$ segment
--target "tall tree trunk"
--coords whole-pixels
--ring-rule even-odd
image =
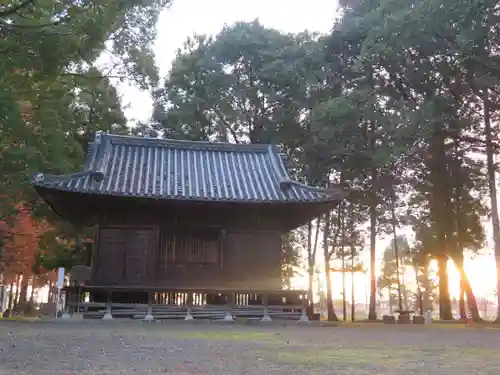
[[[467,315],[465,305],[465,292],[464,281],[462,277],[460,277],[460,289],[459,308],[459,312],[460,318],[461,320],[465,320],[467,319]]]
[[[29,282],[29,278],[25,275],[24,274],[22,280],[21,284],[21,288],[19,298],[19,306],[23,307],[26,304],[27,300],[27,293]]]
[[[463,204],[464,190],[461,183],[463,179],[463,173],[459,157],[457,156],[457,160],[451,164],[451,176],[457,183],[454,189],[454,201],[453,199],[455,224],[456,225],[455,232],[456,244],[450,244],[450,248],[452,249],[452,257],[460,273],[459,287],[460,291],[460,295],[458,303],[460,319],[464,320],[467,318],[467,314],[465,305],[466,275],[464,271],[464,257],[463,252],[464,247],[462,237],[463,232],[464,234],[464,227],[462,218],[463,212]],[[459,139],[455,139],[455,153],[459,156],[460,148]]]
[[[424,263],[422,279],[423,281],[423,294],[422,298],[423,310],[425,312],[429,311],[433,311],[433,308],[431,304],[431,300],[430,297],[431,293],[431,289],[429,277],[429,260],[427,256],[424,262]]]
[[[453,317],[449,290],[448,265],[448,257],[442,254],[437,257],[438,263],[439,292],[440,318],[440,319],[445,320],[453,320]]]
[[[53,293],[53,285],[52,281],[49,280],[48,285],[48,290],[47,303],[52,303]]]
[[[372,157],[372,162],[370,168],[370,180],[371,184],[369,196],[370,235],[370,300],[368,320],[377,320],[377,316],[376,295],[377,291],[376,278],[376,248],[377,226],[378,191],[378,173],[377,166],[374,160],[377,149],[376,138],[377,124],[375,119],[371,119],[366,125],[365,129],[365,137],[368,148]],[[372,65],[365,65],[367,82],[371,90],[375,89],[374,68]],[[378,113],[377,108],[373,105],[371,109],[373,114]]]
[[[418,310],[420,315],[423,315],[424,308],[423,307],[423,299],[422,286],[419,280],[418,273],[418,266],[415,258],[412,259],[412,264],[415,274],[415,279],[417,291],[417,305],[415,310]]]
[[[402,282],[401,280],[402,286],[403,302],[403,306],[404,310],[409,310],[409,306],[408,291],[406,287],[406,282],[404,272],[403,272],[401,276],[402,278]],[[405,268],[403,264],[403,266],[403,271]]]
[[[354,322],[355,320],[355,304],[356,306],[355,297],[355,285],[354,274],[355,276],[354,267],[354,257],[355,251],[353,246],[351,246],[351,271],[352,269],[351,276],[351,321]]]
[[[344,246],[345,242],[345,231],[344,214],[341,221],[341,260],[342,266],[341,264],[342,286],[342,291],[343,313],[343,321],[347,321],[347,306],[346,285],[346,275],[345,268],[346,270],[345,254],[345,250]]]
[[[317,217],[316,226],[314,236],[314,242],[312,235],[312,222],[309,222],[308,227],[308,267],[309,289],[309,298],[312,304],[314,301],[314,277],[316,262],[316,254],[317,252],[319,235],[321,218]]]
[[[438,126],[431,140],[430,151],[429,165],[431,172],[431,215],[435,228],[438,251],[436,257],[438,262],[439,296],[440,318],[443,320],[453,320],[450,295],[449,292],[449,280],[447,270],[447,263],[449,252],[450,218],[453,218],[453,210],[451,206],[451,201],[452,196],[449,184],[450,177],[445,162],[446,158],[445,143],[445,136],[440,126]]]
[[[486,88],[484,96],[485,95],[483,102],[484,118],[486,142],[487,170],[489,188],[490,194],[491,216],[494,245],[494,252],[496,261],[497,277],[497,305],[496,322],[500,324],[500,224],[498,208],[495,170],[494,159],[494,152],[492,140],[492,133],[490,113],[489,102],[489,93]]]
[[[343,265],[342,276],[342,290],[343,314],[343,321],[346,321],[347,319],[347,305],[346,286],[346,275],[345,270]],[[344,260],[342,263],[345,264]]]
[[[14,306],[14,288],[15,282],[12,282],[10,285],[9,292],[8,307],[9,311],[13,311],[12,310]]]
[[[5,291],[4,276],[4,272],[0,273],[0,313],[4,311],[3,310],[5,303]]]
[[[398,305],[399,313],[403,312],[402,299],[402,290],[400,272],[400,260],[399,249],[397,241],[396,223],[395,204],[395,196],[393,187],[391,187],[391,212],[393,241],[393,245],[394,253],[396,264],[397,290],[398,294]]]
[[[32,277],[32,281],[30,297],[30,302],[33,303],[34,303],[34,299],[36,283],[37,279],[36,275],[33,275]]]
[[[375,167],[373,167],[371,173],[371,179],[372,185],[371,189],[370,212],[370,299],[368,320],[377,320],[376,299],[376,247],[377,225],[377,171]]]
[[[330,213],[327,212],[325,220],[323,240],[324,262],[324,271],[325,273],[326,285],[327,313],[329,321],[338,321],[334,308],[333,301],[331,280],[330,261],[330,256],[329,251],[328,240],[330,232]]]
[[[457,255],[452,258],[460,275],[461,281],[463,283],[463,287],[465,294],[467,298],[467,307],[471,315],[473,320],[477,322],[482,320],[478,310],[477,301],[474,294],[469,280],[464,268],[464,257],[463,253]],[[465,311],[465,305],[464,308]]]
[[[313,304],[314,272],[314,264],[312,248],[312,223],[311,221],[308,223],[307,244],[308,270],[308,296],[309,302]]]
[[[392,290],[391,286],[388,286],[389,299],[389,311],[390,315],[393,315],[393,305]]]
[[[19,300],[19,296],[21,287],[21,275],[17,275],[16,284],[16,288],[14,300],[14,307],[12,308],[16,309],[18,305]]]

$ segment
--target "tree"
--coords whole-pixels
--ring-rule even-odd
[[[82,154],[74,144],[75,127],[81,126],[79,116],[74,117],[71,109],[75,96],[83,96],[85,92],[93,94],[103,90],[95,87],[101,85],[100,78],[107,80],[106,72],[98,72],[93,66],[100,53],[106,50],[105,42],[109,40],[110,52],[122,61],[118,68],[122,78],[132,79],[145,89],[150,84],[156,84],[157,74],[150,48],[155,36],[154,26],[158,13],[169,1],[122,2],[110,0],[97,6],[88,1],[57,4],[49,0],[35,5],[31,2],[21,3],[22,7],[11,7],[0,16],[3,37],[0,46],[4,58],[0,71],[2,106],[0,117],[2,121],[0,150],[1,162],[0,169],[4,178],[0,186],[0,195],[10,199],[2,199],[2,203],[14,205],[20,197],[12,198],[14,193],[27,192],[27,182],[34,172],[43,169],[65,171],[71,168],[76,156],[80,162]],[[3,207],[1,212],[7,212],[9,208]],[[142,33],[135,33],[138,28]]]
[[[448,220],[453,210],[452,196],[457,185],[448,177],[450,172],[449,165],[443,162],[449,153],[449,143],[459,139],[468,150],[484,148],[484,140],[477,136],[476,96],[484,99],[484,86],[495,93],[496,82],[491,73],[498,70],[497,62],[492,59],[477,59],[471,56],[484,56],[484,40],[495,43],[498,39],[497,29],[493,26],[498,20],[495,1],[484,1],[471,3],[436,0],[424,0],[410,3],[366,1],[346,2],[340,29],[345,31],[339,41],[348,42],[355,56],[348,65],[356,67],[358,72],[369,72],[372,79],[368,86],[373,96],[378,95],[378,102],[383,104],[384,119],[376,119],[378,124],[389,131],[392,124],[404,145],[409,153],[431,154],[425,161],[431,188],[426,197],[439,251],[432,256],[438,258],[440,273],[441,316],[446,319],[452,319],[446,269],[447,259],[450,254],[456,253],[453,242],[454,223]],[[387,114],[397,115],[398,122],[386,121]],[[363,116],[367,123],[373,118],[368,113]]]
[[[61,234],[69,228],[54,218],[48,208],[37,199],[29,183],[34,172],[45,171],[58,174],[73,171],[82,164],[88,141],[96,130],[126,131],[126,122],[116,90],[110,83],[110,79],[130,80],[145,90],[157,85],[158,77],[151,46],[155,38],[155,24],[159,13],[170,0],[146,1],[107,1],[97,4],[90,1],[68,2],[62,3],[49,0],[40,2],[26,1],[15,1],[8,5],[0,6],[0,50],[2,54],[0,69],[0,171],[2,177],[0,184],[0,236],[6,245],[18,218],[28,209],[41,222],[48,218],[54,225],[53,229]],[[103,52],[113,56],[113,67],[98,67],[98,60]],[[32,256],[34,250],[25,243],[23,247]]]
[[[297,269],[300,265],[300,251],[299,253],[300,243],[297,234],[292,232],[285,234],[282,238],[282,276],[283,286],[287,289],[291,289],[292,285],[291,284],[293,277],[297,275]]]
[[[307,224],[307,262],[308,282],[309,300],[313,302],[314,300],[313,296],[314,294],[314,275],[316,267],[316,257],[317,253],[320,228],[320,218],[318,218],[314,226],[312,221]],[[314,233],[312,232],[314,228]]]
[[[24,306],[27,301],[27,294],[28,284],[31,278],[33,285],[33,267],[35,263],[37,247],[40,239],[40,235],[47,226],[42,223],[36,222],[33,218],[29,209],[20,206],[19,212],[13,224],[8,230],[8,238],[5,242],[4,251],[0,259],[1,271],[2,275],[7,279],[15,279],[22,280],[20,284],[19,295],[19,303],[16,298],[15,305]]]
[[[293,150],[291,146],[301,138],[301,117],[309,85],[307,80],[312,73],[305,70],[307,64],[311,65],[307,58],[309,52],[314,60],[314,36],[308,34],[290,35],[266,28],[255,21],[251,23],[239,23],[225,28],[215,37],[202,36],[198,35],[188,39],[183,50],[179,52],[165,83],[165,88],[157,93],[153,128],[163,130],[168,136],[195,139],[214,139],[231,142],[278,143]]]
[[[410,247],[405,236],[399,236],[391,241],[391,245],[385,249],[382,261],[381,273],[378,279],[378,285],[381,292],[385,289],[387,289],[391,314],[395,301],[398,311],[406,311],[409,309],[408,294],[408,288],[404,281],[404,275],[409,263],[411,266],[411,256],[409,251]]]
[[[154,25],[159,12],[169,1],[122,2],[110,0],[97,6],[86,1],[55,4],[49,0],[35,5],[31,2],[21,3],[22,7],[11,7],[0,16],[3,37],[0,46],[4,58],[0,71],[2,106],[0,117],[2,121],[0,149],[0,169],[4,178],[0,184],[0,194],[5,198],[0,212],[2,219],[21,198],[31,199],[27,183],[35,171],[45,170],[61,172],[67,171],[82,160],[83,152],[74,142],[82,127],[90,125],[79,122],[92,119],[84,119],[80,110],[73,111],[87,96],[115,90],[109,84],[108,75],[121,74],[122,79],[132,79],[144,88],[157,83],[157,72],[154,66],[151,45],[155,36]],[[100,72],[93,67],[100,54],[106,50],[106,40],[110,48],[110,53],[119,58],[121,63],[111,72]],[[115,103],[119,100],[115,93]],[[143,32],[136,33],[137,28]]]

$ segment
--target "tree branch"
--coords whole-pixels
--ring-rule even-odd
[[[34,3],[34,0],[26,0],[14,6],[8,6],[3,9],[5,10],[0,11],[0,18],[11,16],[20,10]]]
[[[317,219],[316,226],[315,234],[314,243],[312,250],[312,258],[316,260],[316,256],[318,247],[318,243],[320,226],[320,215]]]
[[[101,75],[91,76],[84,73],[78,73],[67,72],[59,74],[60,77],[70,77],[81,78],[87,80],[98,79],[96,80],[107,79],[118,79],[122,80],[127,78],[126,76],[106,75],[107,74]]]
[[[224,119],[222,114],[221,111],[214,107],[213,109],[215,113],[219,116],[220,121],[224,124],[224,128],[229,131],[232,136],[233,137],[236,144],[240,144],[241,143],[235,131],[228,122]]]
[[[468,142],[475,145],[481,145],[482,147],[486,147],[486,140],[471,136],[459,135],[456,139],[460,141]],[[492,142],[492,147],[498,150],[500,150],[500,144]]]
[[[0,22],[0,26],[6,28],[4,29],[17,30],[15,29],[21,30],[25,30],[44,29],[42,28],[57,26],[70,21],[72,17],[66,16],[68,17],[62,17],[58,20],[48,23],[36,25],[18,24],[8,23],[4,22]]]
[[[340,203],[337,208],[337,222],[336,229],[334,233],[332,249],[328,253],[328,259],[332,259],[331,258],[335,252],[336,248],[337,241],[340,233],[341,222],[342,218],[342,206]]]

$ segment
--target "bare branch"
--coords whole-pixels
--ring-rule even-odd
[[[90,76],[83,73],[66,72],[64,73],[59,74],[60,77],[70,77],[81,78],[86,80],[99,79],[97,80],[106,79],[125,79],[128,77],[124,76],[105,75]]]
[[[318,216],[316,224],[316,228],[314,240],[314,244],[312,250],[312,258],[315,259],[316,259],[316,255],[318,247],[319,234],[320,226],[320,222],[321,218],[319,217]]]
[[[328,259],[330,260],[334,253],[336,248],[336,244],[340,233],[342,216],[343,216],[342,211],[342,204],[339,204],[337,208],[337,223],[336,228],[334,232],[333,243],[331,251],[328,252]]]
[[[216,113],[223,124],[225,129],[228,130],[234,139],[235,143],[237,144],[241,143],[235,131],[231,126],[223,117],[223,115],[221,111],[214,107],[213,109],[215,113]]]

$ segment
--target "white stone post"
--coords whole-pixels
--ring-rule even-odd
[[[427,324],[431,324],[432,322],[432,311],[430,310],[424,312],[424,323]]]
[[[225,315],[223,321],[228,322],[232,322],[234,321],[232,313],[232,309],[234,302],[235,297],[234,293],[230,293],[226,295],[226,299],[227,299]]]
[[[268,295],[264,295],[263,297],[264,313],[263,317],[261,318],[261,322],[271,322],[272,320],[270,316],[269,317],[268,302]]]
[[[305,295],[302,295],[302,303],[301,316],[299,320],[299,324],[308,324],[310,323],[309,319],[307,315],[307,300]]]
[[[194,317],[192,315],[193,296],[193,293],[191,292],[188,293],[187,304],[186,315],[184,319],[186,321],[190,321],[194,320]]]
[[[67,292],[60,293],[59,296],[60,302],[62,309],[62,313],[61,318],[64,319],[71,319],[71,315],[69,309],[69,304],[71,300],[72,295],[70,291],[65,291]],[[63,300],[63,296],[64,294],[64,298]]]
[[[113,319],[112,312],[112,295],[111,291],[108,291],[107,296],[106,312],[102,319],[103,320],[111,320]]]
[[[152,302],[153,296],[152,292],[148,292],[148,304],[147,313],[145,317],[144,318],[145,321],[153,321],[154,319],[154,317],[152,313]]]

